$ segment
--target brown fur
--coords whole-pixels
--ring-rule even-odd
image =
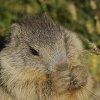
[[[0,100],[84,100],[84,98],[87,95],[85,91],[85,87],[89,89],[90,83],[90,78],[87,71],[81,63],[80,59],[82,54],[83,49],[82,45],[80,41],[74,33],[70,33],[72,32],[66,30],[61,27],[57,26],[47,14],[43,13],[44,14],[41,14],[17,21],[16,23],[12,25],[10,40],[10,41],[7,45],[0,53],[0,69],[1,67],[0,75],[1,81],[0,79],[1,84],[0,89]],[[84,96],[83,98],[82,96],[83,94]]]

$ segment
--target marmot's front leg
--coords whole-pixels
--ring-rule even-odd
[[[62,70],[64,71],[60,70],[62,71],[58,70],[60,71],[55,72],[52,74],[53,76],[54,87],[55,87],[57,92],[60,94],[66,93],[64,92],[66,91],[69,84],[70,79],[71,79],[70,75],[70,71],[68,70]]]

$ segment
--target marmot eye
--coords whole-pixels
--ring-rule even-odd
[[[34,48],[30,47],[30,51],[33,55],[38,56],[39,56],[39,52],[37,52]]]

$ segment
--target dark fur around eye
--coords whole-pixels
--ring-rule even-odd
[[[34,49],[35,48],[30,47],[30,51],[33,55],[38,56],[39,56],[39,52]]]

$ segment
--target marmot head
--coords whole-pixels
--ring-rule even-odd
[[[48,81],[48,79],[52,81],[52,84],[54,84],[56,88],[56,91],[58,88],[59,93],[63,93],[63,91],[73,91],[78,90],[83,88],[81,87],[86,87],[88,83],[88,74],[83,65],[82,65],[80,60],[83,49],[80,41],[76,36],[76,35],[69,31],[55,24],[52,20],[47,14],[43,13],[35,16],[30,17],[19,20],[11,26],[11,34],[9,42],[6,47],[2,50],[0,55],[2,83],[11,91],[12,84],[18,84],[18,82],[30,80],[34,81],[36,80],[40,81],[42,76],[43,80],[45,80],[45,76]],[[60,80],[60,81],[57,80],[61,79]]]

